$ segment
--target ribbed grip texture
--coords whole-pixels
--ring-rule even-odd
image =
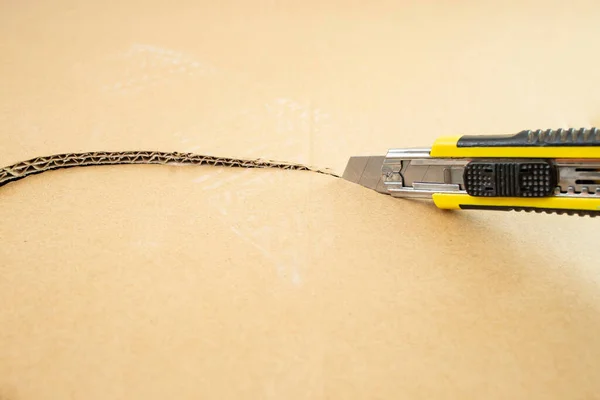
[[[525,130],[513,135],[466,135],[461,137],[457,143],[457,148],[465,147],[469,148],[476,147],[568,147],[572,146],[581,147],[585,147],[600,146],[600,129],[593,127],[594,128],[567,129]]]
[[[507,160],[503,161],[487,160],[473,161],[466,166],[463,177],[466,191],[469,195],[477,197],[543,197],[551,195],[556,185],[557,178],[555,169],[549,161],[537,161]]]
[[[489,206],[467,205],[460,205],[460,208],[464,210],[486,210],[505,211],[530,212],[553,214],[575,216],[586,216],[593,217],[600,216],[600,211],[592,210],[577,210],[567,209],[545,208],[523,207],[497,206]]]
[[[519,134],[527,136],[527,142],[531,144],[547,144],[552,145],[561,144],[584,145],[600,145],[600,130],[596,127],[588,129],[584,128],[576,129],[562,129],[554,130],[550,129],[544,130],[529,130],[523,131]]]

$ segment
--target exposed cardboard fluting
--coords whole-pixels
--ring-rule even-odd
[[[274,168],[287,170],[310,171],[337,177],[339,176],[328,170],[308,166],[303,164],[266,160],[258,159],[248,160],[233,158],[201,155],[190,153],[147,151],[124,151],[122,152],[101,152],[69,153],[35,158],[17,163],[0,169],[0,186],[37,174],[52,170],[88,166],[146,164],[177,165],[204,165],[243,168]]]

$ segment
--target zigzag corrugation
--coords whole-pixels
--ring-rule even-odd
[[[248,160],[233,158],[209,156],[190,153],[145,151],[125,151],[121,152],[93,152],[60,154],[35,158],[17,163],[0,169],[0,187],[11,182],[22,179],[28,176],[58,169],[88,166],[140,164],[185,165],[204,165],[243,168],[274,168],[288,170],[311,171],[336,177],[340,177],[329,170],[315,168],[300,164],[257,159],[253,160]]]

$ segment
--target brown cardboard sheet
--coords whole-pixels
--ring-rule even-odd
[[[600,272],[597,219],[498,212],[443,212],[426,202],[393,199],[330,176],[303,171],[152,165],[73,168],[34,176],[0,188],[0,400],[51,398],[104,399],[216,398],[220,399],[447,398],[592,399],[600,393]],[[341,173],[349,156],[382,154],[390,147],[429,146],[438,135],[513,132],[525,129],[591,126],[600,124],[599,5],[591,1],[459,2],[381,1],[105,1],[0,1],[0,164],[4,166],[39,156],[72,152],[146,150],[187,152],[247,159],[264,158],[329,168]]]

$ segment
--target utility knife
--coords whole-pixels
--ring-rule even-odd
[[[410,148],[390,149],[385,156],[359,156],[350,158],[342,178],[393,197],[430,199],[440,209],[473,210],[531,211],[584,216],[595,216],[600,214],[600,128],[583,128],[578,129],[567,129],[525,130],[515,134],[497,135],[468,135],[446,136],[438,138],[430,148]]]

